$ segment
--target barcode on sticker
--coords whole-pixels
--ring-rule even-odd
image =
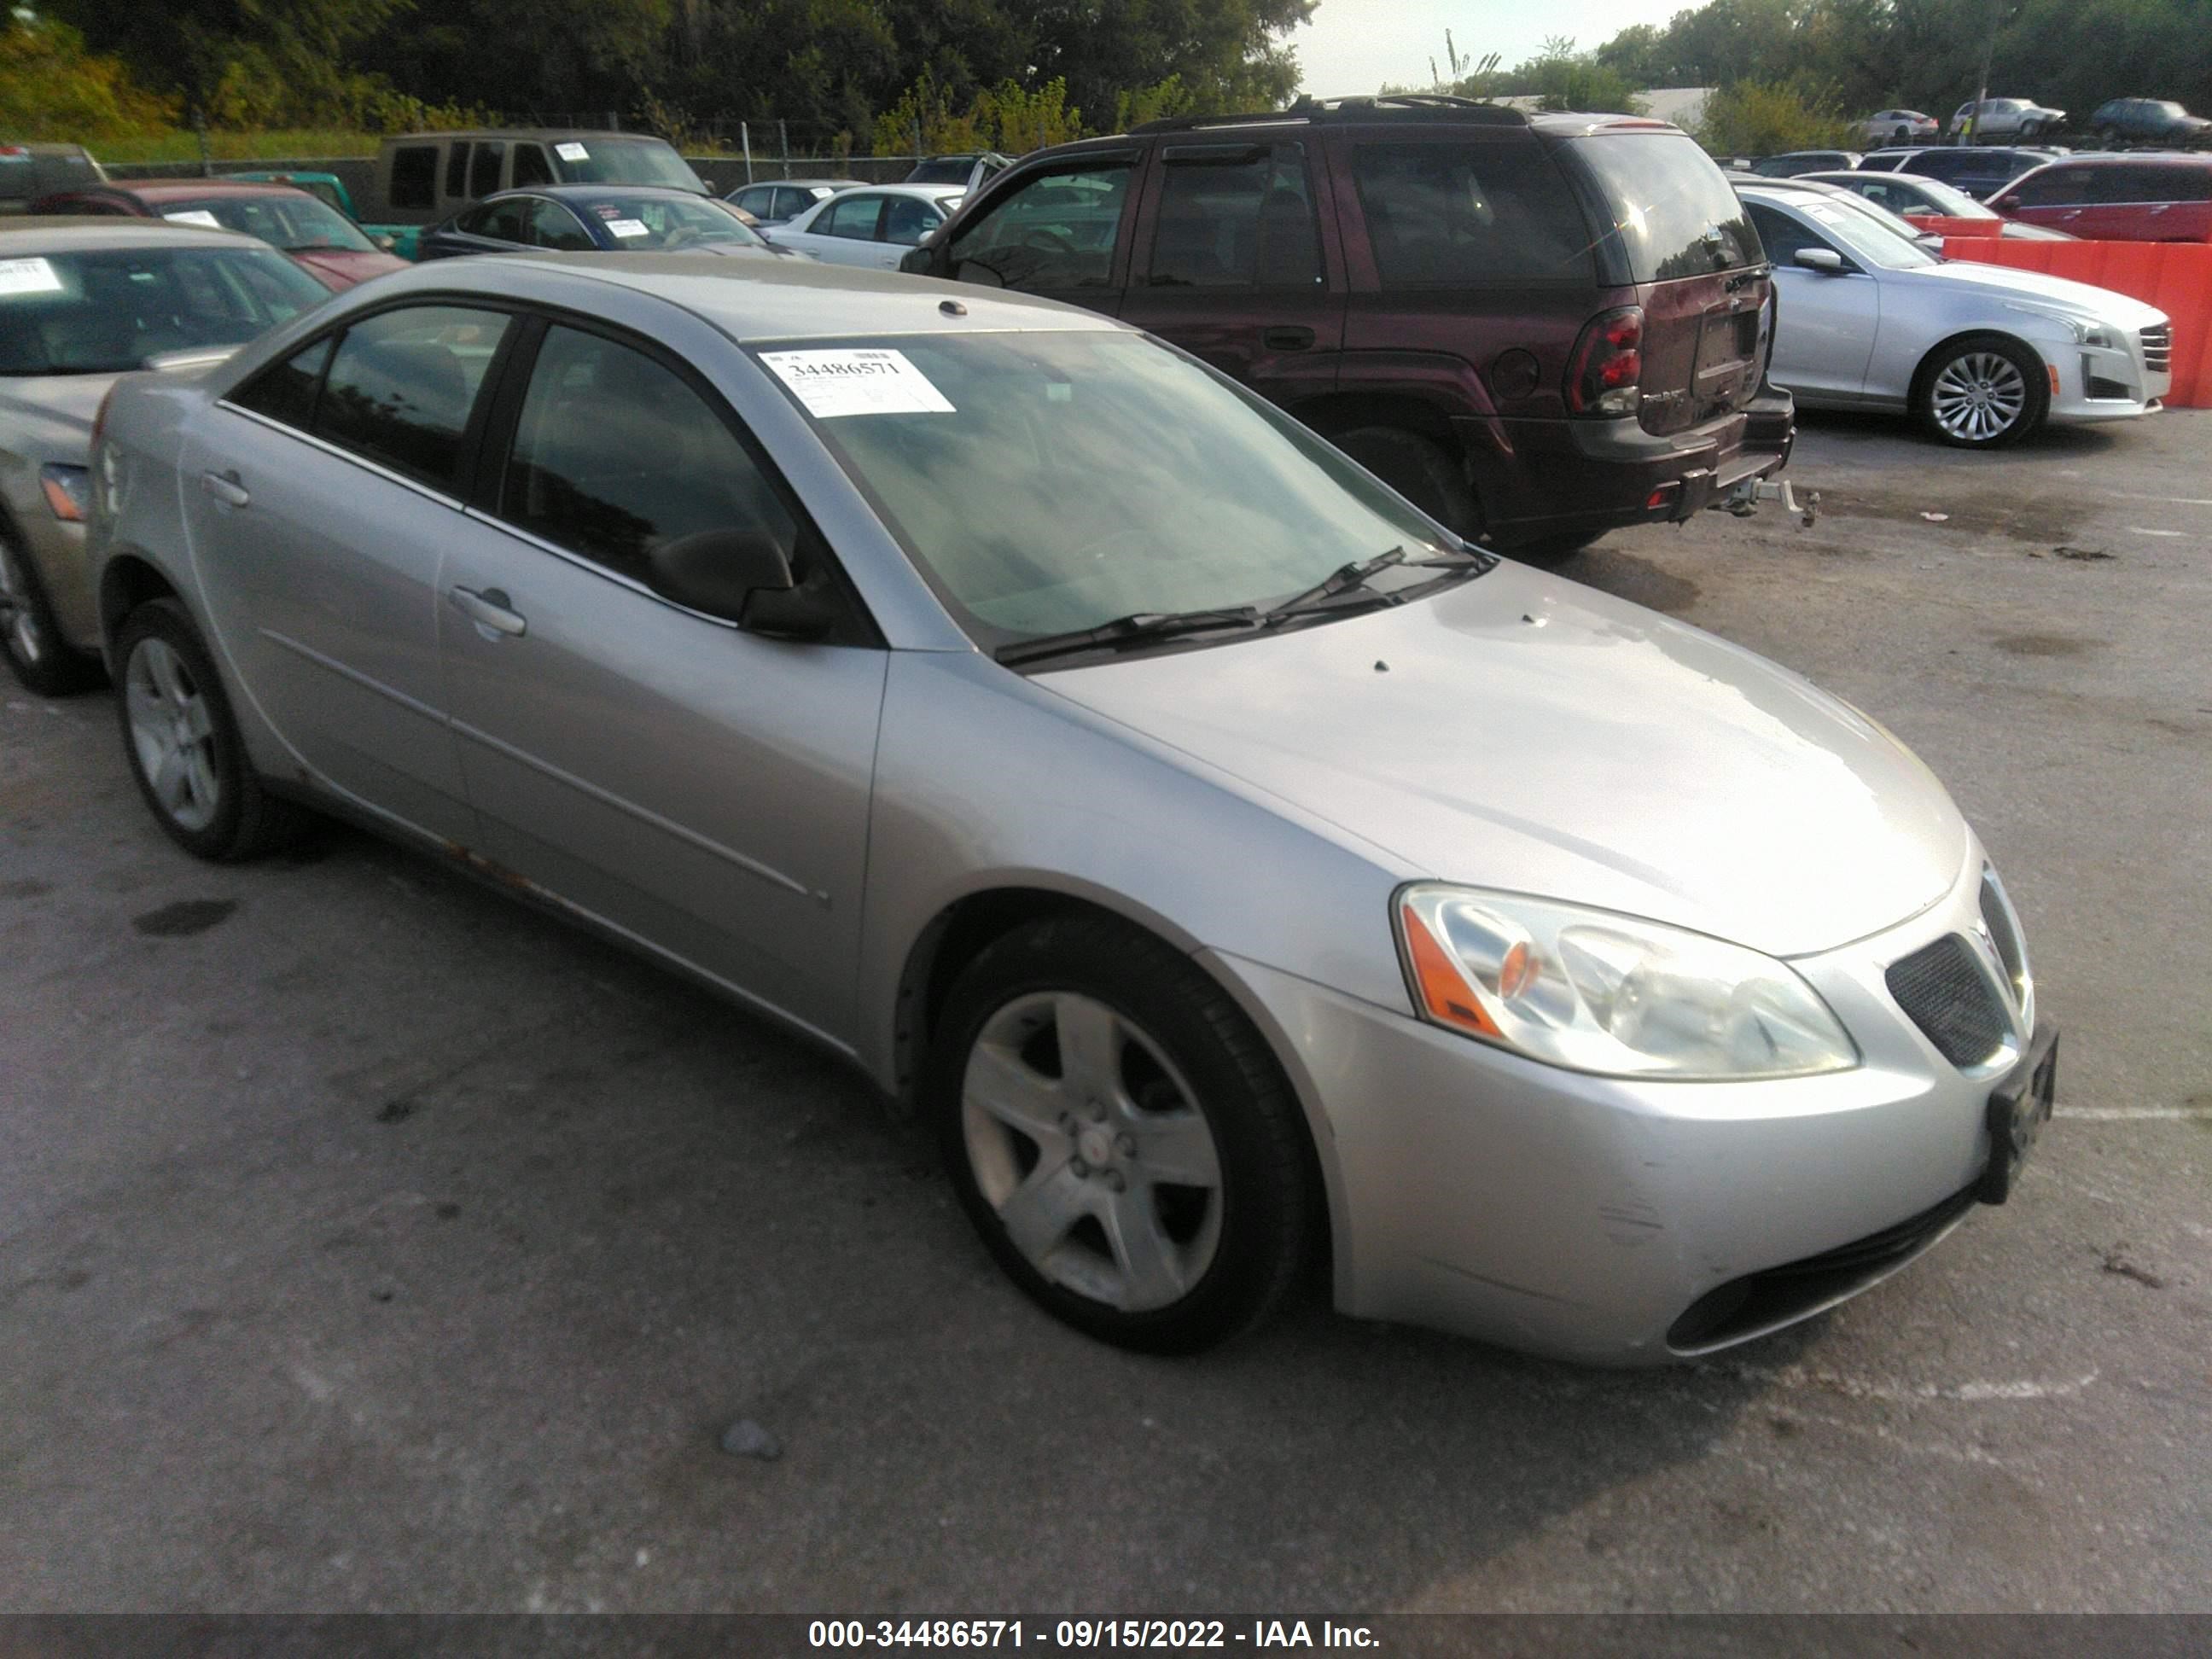
[[[793,392],[808,412],[818,419],[879,414],[957,412],[936,386],[900,351],[884,348],[764,352],[761,360]]]

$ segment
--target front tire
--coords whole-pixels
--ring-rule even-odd
[[[161,599],[142,605],[126,617],[115,640],[115,659],[119,666],[118,707],[127,762],[143,797],[166,833],[193,855],[213,861],[235,861],[274,850],[293,838],[306,820],[301,809],[267,793],[253,773],[219,675],[186,611],[174,599]]]
[[[1178,951],[1115,918],[1073,912],[1026,925],[985,948],[962,973],[947,999],[925,1077],[925,1096],[957,1194],[994,1258],[1028,1296],[1066,1323],[1117,1346],[1158,1353],[1191,1353],[1255,1327],[1279,1309],[1299,1279],[1316,1224],[1310,1146],[1299,1107],[1261,1036],[1223,990]]]
[[[1993,449],[2014,444],[2041,427],[2048,414],[2051,394],[2047,370],[2039,356],[2020,343],[1999,335],[1977,335],[1954,341],[1938,349],[1923,365],[1915,382],[1912,410],[1924,428],[1942,442],[1961,448]]]
[[[0,526],[0,654],[5,655],[10,671],[27,690],[48,698],[82,690],[97,683],[100,674],[97,662],[70,647],[64,639],[34,565],[11,527]]]

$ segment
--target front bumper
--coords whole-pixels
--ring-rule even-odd
[[[1585,534],[1646,523],[1680,522],[1726,501],[1742,483],[1771,477],[1787,465],[1796,434],[1795,400],[1789,391],[1768,386],[1742,410],[1680,432],[1658,435],[1645,431],[1635,418],[1534,420],[1468,418],[1457,422],[1485,509],[1489,542],[1504,550],[1554,537]]]
[[[1863,1062],[1850,1072],[1770,1083],[1658,1083],[1589,1077],[1539,1063],[1238,958],[1216,961],[1271,1033],[1309,1104],[1330,1192],[1337,1306],[1355,1316],[1426,1325],[1555,1357],[1607,1364],[1657,1364],[1729,1346],[1803,1318],[1897,1272],[1964,1216],[1990,1158],[1989,1099],[2000,1077],[1951,1066],[1898,1008],[1882,978],[1887,965],[1944,933],[1974,929],[1982,858],[1977,847],[1956,888],[1930,909],[1869,939],[1795,963],[1854,1035]],[[1846,1270],[1806,1279],[1813,1293],[1767,1304],[1753,1317],[1681,1322],[1702,1300],[1734,1284],[1791,1267],[1840,1266]]]
[[[2148,370],[2136,348],[2083,346],[2046,349],[2046,359],[2056,371],[2056,383],[2048,418],[2054,423],[2081,424],[2136,418],[2157,410],[2171,389],[2171,373]]]

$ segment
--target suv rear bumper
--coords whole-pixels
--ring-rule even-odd
[[[1787,390],[1768,386],[1743,410],[1676,434],[1650,434],[1633,419],[1577,420],[1466,419],[1456,422],[1482,499],[1490,542],[1505,549],[1557,536],[1584,534],[1638,524],[1683,521],[1708,507],[1719,506],[1746,480],[1767,477],[1781,471],[1790,458],[1796,432],[1794,398]],[[1571,512],[1557,511],[1561,502],[1575,503]]]

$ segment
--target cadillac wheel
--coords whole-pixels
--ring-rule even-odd
[[[1995,336],[1964,340],[1943,349],[1923,371],[1920,410],[1923,420],[1940,439],[1960,447],[1995,447],[2014,442],[2042,424],[2050,402],[2043,365],[2017,343]]]
[[[941,1024],[933,1094],[948,1164],[965,1206],[999,1261],[1033,1298],[1094,1335],[1158,1352],[1194,1350],[1237,1332],[1269,1312],[1291,1289],[1304,1261],[1311,1194],[1302,1121],[1264,1046],[1231,1001],[1185,957],[1148,935],[1105,918],[1074,914],[1024,927],[983,951],[958,981]]]

